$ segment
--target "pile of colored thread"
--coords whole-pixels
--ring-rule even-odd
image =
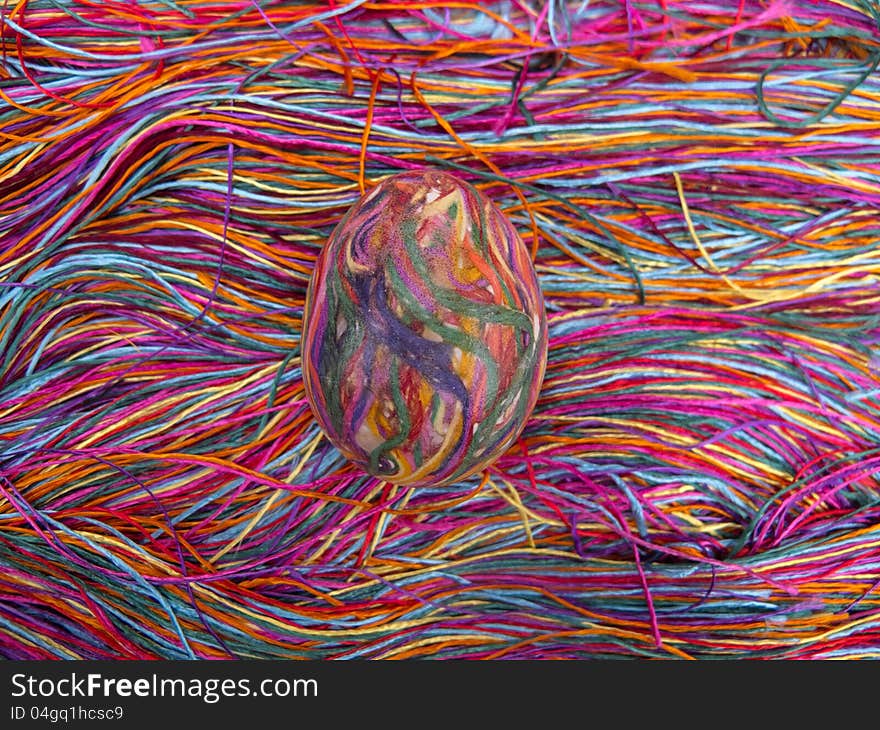
[[[0,654],[6,658],[558,658],[617,657],[880,658],[880,11],[872,0],[469,2],[146,2],[129,5],[72,0],[22,0],[4,4],[0,26]],[[316,255],[347,207],[388,174],[431,166],[471,181],[500,204],[531,248],[547,303],[551,344],[545,383],[535,411],[516,447],[477,477],[444,488],[396,488],[356,470],[322,437],[304,399],[299,352],[303,296]]]

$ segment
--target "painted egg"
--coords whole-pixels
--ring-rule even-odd
[[[302,363],[306,394],[315,417],[329,440],[348,458],[369,473],[395,484],[422,486],[451,484],[484,468],[504,452],[519,435],[536,402],[544,374],[547,352],[547,328],[543,297],[529,253],[512,224],[494,203],[471,185],[440,171],[405,172],[387,178],[346,212],[318,257],[307,295],[303,324]]]

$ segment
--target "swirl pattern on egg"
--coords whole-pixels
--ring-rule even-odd
[[[547,358],[547,328],[543,297],[530,256],[516,230],[499,208],[476,188],[445,172],[422,171],[401,173],[387,178],[348,211],[319,254],[309,287],[303,321],[302,362],[306,394],[317,421],[331,442],[349,459],[369,473],[398,485],[450,485],[484,468],[510,447],[522,430],[537,400]]]

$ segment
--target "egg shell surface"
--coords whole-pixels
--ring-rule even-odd
[[[309,286],[303,320],[302,362],[305,391],[312,410],[325,435],[345,456],[367,472],[394,484],[419,486],[451,484],[485,468],[513,444],[534,408],[543,378],[547,354],[547,327],[543,297],[529,253],[512,224],[497,206],[476,188],[445,172],[429,170],[392,175],[355,203],[336,227],[318,257]]]

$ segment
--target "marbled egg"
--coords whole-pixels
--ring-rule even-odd
[[[302,362],[306,394],[315,417],[329,440],[349,459],[368,472],[397,485],[448,485],[484,468],[509,448],[521,431],[536,402],[544,374],[547,352],[547,327],[543,297],[530,256],[516,230],[499,208],[476,188],[443,171],[419,171],[392,175],[354,204],[339,223],[319,255],[309,287],[303,321]]]

